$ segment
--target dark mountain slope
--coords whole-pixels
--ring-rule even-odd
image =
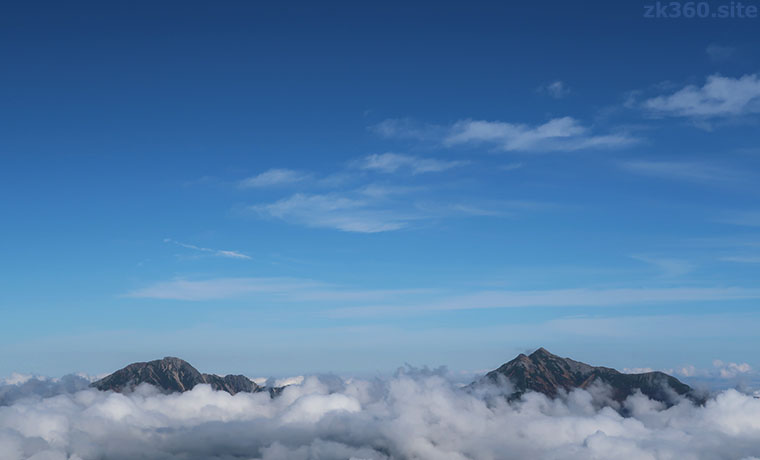
[[[479,381],[472,384],[476,386],[485,383],[498,383],[507,378],[513,386],[513,393],[508,397],[515,400],[528,391],[539,392],[554,398],[562,391],[569,391],[576,388],[587,389],[596,384],[606,384],[611,391],[611,398],[619,403],[634,393],[637,389],[650,398],[670,405],[674,404],[681,395],[699,402],[692,388],[673,377],[661,372],[651,372],[636,374],[625,374],[610,368],[593,366],[567,358],[561,358],[541,348],[529,355],[521,354],[497,369],[488,373]]]
[[[228,375],[223,377],[212,374],[203,374],[181,358],[167,357],[163,359],[147,362],[140,362],[131,364],[98,381],[94,382],[91,386],[103,391],[111,390],[116,392],[131,391],[139,384],[146,383],[156,386],[165,393],[182,392],[190,390],[200,384],[209,384],[214,390],[225,391],[233,395],[240,392],[254,392],[267,391],[271,394],[279,393],[280,389],[261,387],[243,375]]]

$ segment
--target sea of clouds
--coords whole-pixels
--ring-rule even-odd
[[[760,399],[730,389],[712,396],[704,406],[696,406],[685,400],[668,409],[638,393],[625,402],[628,418],[608,407],[600,408],[594,394],[576,390],[554,401],[535,393],[509,404],[492,387],[470,392],[451,382],[443,373],[408,369],[386,379],[344,379],[336,377],[306,377],[287,387],[279,398],[270,399],[267,393],[229,395],[201,385],[186,393],[165,395],[145,384],[129,395],[87,389],[88,379],[77,375],[55,380],[15,376],[0,384],[0,460],[170,459],[175,460],[226,459],[425,459],[448,460],[481,459],[760,459]]]

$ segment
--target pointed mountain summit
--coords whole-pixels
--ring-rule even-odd
[[[674,404],[681,395],[698,402],[693,389],[672,376],[657,371],[637,374],[626,374],[608,367],[595,367],[588,364],[554,355],[542,347],[528,355],[522,354],[487,374],[473,385],[487,383],[498,384],[506,378],[513,386],[513,393],[508,397],[515,400],[531,390],[554,398],[564,391],[570,391],[577,388],[588,389],[595,385],[604,384],[611,390],[610,398],[619,404],[638,389],[649,398],[662,402],[669,406]]]
[[[217,375],[201,373],[186,361],[173,357],[166,357],[160,360],[133,363],[90,385],[102,391],[113,391],[117,392],[132,391],[138,384],[147,383],[155,386],[165,393],[169,393],[189,391],[199,384],[209,384],[214,390],[225,391],[233,395],[240,392],[257,392],[261,391],[278,392],[280,389],[271,389],[259,386],[248,378],[242,375],[227,375],[223,377]]]

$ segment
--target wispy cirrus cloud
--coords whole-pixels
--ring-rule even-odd
[[[462,217],[507,217],[519,212],[543,211],[555,208],[554,204],[535,201],[513,200],[469,201],[465,199],[446,200],[418,197],[412,195],[423,187],[400,186],[377,184],[370,184],[364,187],[347,191],[322,194],[297,193],[272,203],[267,203],[250,206],[251,210],[263,217],[272,218],[316,228],[328,228],[347,232],[366,233],[376,233],[394,231],[410,228],[416,223],[433,221],[439,219]]]
[[[626,132],[606,133],[598,133],[571,116],[552,119],[542,124],[535,125],[497,121],[466,119],[458,121],[448,126],[424,125],[415,125],[411,120],[386,120],[375,127],[375,131],[386,137],[411,138],[426,141],[433,141],[447,147],[479,145],[487,145],[497,150],[513,152],[564,152],[592,149],[625,147],[639,140]]]
[[[660,304],[689,302],[725,301],[760,299],[760,289],[735,287],[699,288],[689,287],[675,287],[673,288],[631,288],[597,289],[582,288],[570,289],[514,291],[481,291],[468,294],[450,297],[413,305],[390,305],[338,308],[329,312],[331,316],[342,317],[354,317],[392,315],[419,314],[440,311],[505,308],[562,307],[609,307]]]
[[[636,174],[665,179],[670,179],[706,183],[725,183],[735,184],[745,182],[753,178],[746,172],[711,163],[688,161],[663,161],[639,160],[623,162],[618,165],[624,170]]]
[[[251,257],[243,253],[236,251],[207,248],[185,243],[165,237],[164,242],[185,248],[204,253],[214,256],[228,258],[249,260]]]
[[[242,188],[256,188],[278,186],[292,184],[306,180],[310,177],[308,174],[290,169],[278,168],[274,168],[266,171],[254,176],[241,180],[238,185]]]
[[[760,255],[756,256],[725,256],[720,258],[719,260],[726,262],[740,263],[753,264],[760,264]]]
[[[447,135],[443,140],[444,144],[450,146],[476,144],[490,144],[501,151],[536,152],[573,151],[590,149],[624,147],[633,143],[637,140],[626,133],[606,134],[597,134],[572,117],[553,118],[545,123],[538,125],[531,125],[519,123],[511,123],[498,121],[466,120],[459,121],[452,125]]]
[[[739,287],[690,287],[646,288],[582,288],[531,290],[481,290],[461,292],[454,288],[367,288],[338,285],[317,280],[283,277],[223,277],[221,278],[193,279],[178,278],[154,283],[127,293],[125,297],[194,301],[256,299],[269,302],[308,304],[324,309],[322,313],[330,317],[363,317],[426,314],[449,311],[483,309],[581,307],[607,308],[690,302],[723,302],[760,299],[760,289]]]
[[[241,298],[253,294],[273,294],[298,291],[322,287],[323,283],[307,280],[288,278],[260,278],[239,277],[235,278],[219,278],[200,280],[177,279],[156,283],[144,288],[137,289],[126,294],[127,297],[197,301],[231,299]]]
[[[297,193],[272,203],[255,205],[250,208],[262,216],[275,218],[290,222],[318,228],[330,228],[348,232],[369,233],[376,233],[397,230],[407,227],[416,217],[392,207],[382,207],[371,197],[360,197],[348,196],[338,193],[316,194]]]
[[[197,301],[243,299],[257,297],[292,302],[362,302],[412,296],[430,295],[438,292],[431,289],[352,289],[309,279],[282,277],[222,277],[205,279],[186,279],[180,278],[154,283],[146,287],[134,290],[126,294],[127,297],[138,298]]]
[[[413,174],[417,174],[435,172],[442,172],[460,166],[466,165],[469,162],[463,161],[449,161],[430,158],[424,158],[408,155],[391,153],[369,155],[363,158],[356,163],[359,169],[376,171],[386,173],[393,173],[405,169],[409,171]]]
[[[390,118],[369,127],[369,130],[382,137],[389,138],[409,139],[420,140],[429,140],[434,141],[439,139],[445,135],[445,128],[434,124],[424,123],[419,122],[410,118]]]
[[[725,213],[717,219],[718,222],[733,225],[753,227],[760,227],[760,211],[749,210],[751,211],[731,211]]]
[[[696,265],[690,262],[684,260],[671,258],[656,257],[645,255],[632,255],[631,258],[651,265],[659,271],[663,277],[670,278],[679,277],[688,274],[696,269]]]
[[[641,104],[642,108],[658,115],[681,117],[709,118],[737,116],[760,113],[760,80],[757,74],[748,74],[737,78],[725,77],[716,74],[708,77],[703,86],[688,85],[673,93],[654,97],[646,100]]]

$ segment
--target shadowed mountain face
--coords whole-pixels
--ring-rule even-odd
[[[474,384],[483,383],[501,383],[506,377],[511,383],[514,389],[509,399],[516,399],[529,391],[539,392],[553,398],[563,391],[569,391],[576,388],[589,389],[596,385],[605,384],[611,392],[608,396],[619,404],[638,389],[650,398],[664,403],[669,406],[675,403],[679,396],[685,396],[693,400],[698,401],[692,388],[673,377],[661,372],[651,372],[636,374],[625,374],[610,368],[593,366],[567,358],[562,358],[540,348],[528,356],[522,354],[495,370],[490,372],[482,379]]]
[[[225,391],[233,395],[239,392],[251,392],[268,391],[272,394],[279,393],[279,389],[261,387],[243,375],[228,375],[223,377],[212,374],[202,374],[187,362],[179,358],[167,357],[163,359],[147,362],[134,363],[106,377],[91,384],[91,386],[100,390],[120,392],[133,390],[139,384],[146,383],[156,386],[165,393],[182,392],[190,390],[199,384],[209,384],[214,390]]]

